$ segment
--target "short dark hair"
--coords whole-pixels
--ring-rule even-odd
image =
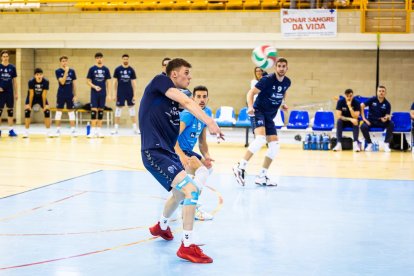
[[[62,61],[64,59],[68,60],[68,57],[66,56],[61,56],[59,59],[59,61]]]
[[[96,58],[101,57],[102,59],[103,55],[101,52],[97,52],[94,57]]]
[[[34,71],[34,75],[39,74],[37,73],[43,74],[43,70],[40,68],[36,68]]]
[[[3,54],[9,54],[8,50],[2,50],[0,56],[3,56]]]
[[[122,58],[127,57],[129,58],[129,55],[128,54],[124,54],[123,53]]]
[[[200,85],[195,87],[194,86],[193,93],[193,97],[195,97],[196,92],[199,91],[206,91],[207,93],[207,97],[208,95],[208,90],[206,86]]]
[[[379,88],[383,88],[383,89],[387,90],[385,86],[383,85],[379,85],[377,89]]]
[[[162,61],[162,66],[167,66],[163,63],[165,63],[165,61],[171,61],[171,58],[167,57],[165,57]]]
[[[346,89],[344,93],[345,95],[349,95],[349,94],[353,93],[353,90],[349,88],[347,89]]]
[[[286,58],[282,57],[281,57],[277,59],[276,64],[279,63],[284,63],[288,64],[288,62]]]
[[[190,63],[185,60],[181,58],[173,58],[168,64],[166,68],[166,72],[167,76],[170,76],[172,71],[175,69],[177,69],[184,66],[185,67],[191,68],[192,67]]]

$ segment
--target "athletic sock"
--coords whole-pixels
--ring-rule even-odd
[[[268,169],[264,168],[263,167],[260,171],[259,176],[261,177],[265,177],[267,174]]]
[[[160,227],[162,230],[166,230],[168,228],[169,222],[169,218],[167,218],[162,215],[161,216],[159,222],[160,223]]]
[[[192,237],[193,231],[191,230],[192,231],[183,230],[183,236],[182,240],[185,247],[189,247],[192,243],[193,245]]]
[[[239,168],[242,169],[246,169],[248,162],[247,160],[243,159],[241,159],[239,164]]]

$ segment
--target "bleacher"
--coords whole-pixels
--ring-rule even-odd
[[[290,8],[291,5],[290,0],[139,0],[107,1],[102,0],[92,1],[65,0],[0,0],[0,12],[5,13],[32,12],[32,13],[65,12],[91,12],[95,11],[108,12],[155,11],[232,11],[239,10],[243,11],[278,10],[284,8]],[[318,8],[353,9],[359,9],[362,3],[361,0],[355,0],[351,2],[348,0],[344,1],[329,1],[317,0],[316,4]],[[310,7],[308,0],[298,0],[296,3],[296,9],[305,9]]]

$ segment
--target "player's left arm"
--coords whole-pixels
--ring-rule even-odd
[[[111,99],[111,81],[110,79],[106,79],[105,83],[106,87],[107,99],[109,102]]]
[[[15,76],[12,80],[13,84],[13,88],[15,100],[19,99],[18,98],[18,90],[16,77]]]
[[[200,152],[204,158],[204,164],[207,168],[211,168],[212,166],[212,161],[216,161],[215,160],[211,158],[207,142],[206,133],[206,128],[204,128],[199,137],[199,148]]]
[[[47,102],[47,96],[48,90],[46,89],[44,89],[42,93],[42,99],[44,110],[47,110],[48,109]]]
[[[73,102],[76,102],[77,100],[77,91],[76,80],[73,80],[72,83],[73,91],[72,89],[73,93]]]
[[[133,92],[133,101],[135,104],[137,97],[137,86],[136,79],[132,79],[131,84],[132,84]]]

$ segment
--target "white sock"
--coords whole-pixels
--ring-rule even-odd
[[[259,176],[261,177],[265,177],[267,174],[268,169],[264,168],[263,167],[260,171]]]
[[[9,128],[9,131],[13,130],[13,127],[11,125]]]
[[[114,126],[115,130],[118,130],[119,126],[120,125],[116,124]]]
[[[97,133],[100,134],[101,132],[101,127],[98,127],[97,129]]]
[[[241,159],[239,164],[239,168],[242,169],[246,169],[248,162],[247,160]]]
[[[193,231],[191,231],[183,230],[183,236],[182,240],[185,247],[189,247],[192,243],[193,245],[192,237]]]
[[[75,131],[75,127],[71,127],[71,132],[74,132]]]
[[[169,224],[169,218],[164,217],[163,214],[162,214],[159,221],[160,225],[160,227],[162,230],[166,230],[168,228]]]
[[[59,131],[61,127],[56,127],[57,131]]]
[[[137,128],[137,124],[135,123],[132,124],[134,130],[138,129]]]

